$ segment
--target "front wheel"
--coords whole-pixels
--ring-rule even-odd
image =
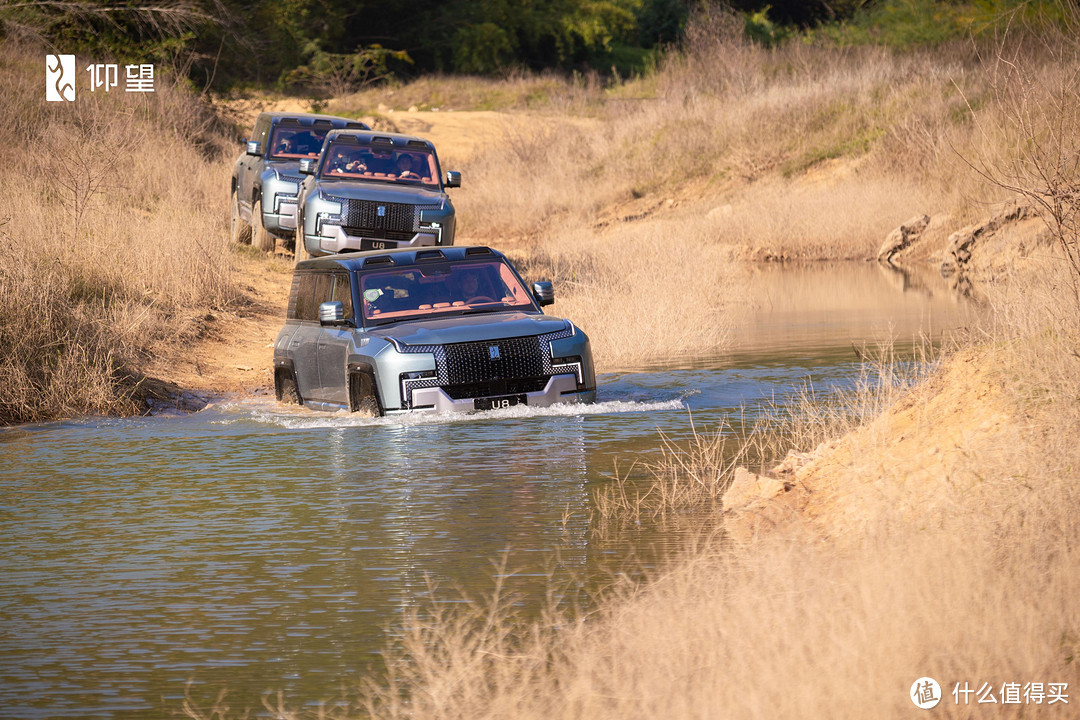
[[[251,227],[240,218],[237,194],[234,189],[231,194],[230,240],[234,243],[239,244],[250,244],[251,240]]]
[[[378,398],[375,380],[371,371],[349,373],[349,403],[350,411],[361,413],[374,417],[381,417],[383,413]]]
[[[284,404],[302,404],[295,379],[292,373],[286,370],[282,370],[275,374],[275,394],[278,401]]]
[[[275,239],[265,228],[262,217],[262,207],[261,198],[253,203],[251,231],[252,241],[257,248],[265,252],[273,252],[275,245]]]

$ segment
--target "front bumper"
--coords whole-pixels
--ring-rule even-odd
[[[338,253],[348,250],[352,251],[373,250],[388,250],[398,248],[432,246],[440,245],[442,240],[441,229],[425,229],[415,233],[410,239],[392,239],[348,234],[342,226],[326,226],[322,229],[325,234],[311,235],[305,234],[307,248],[313,255],[322,254]],[[295,215],[293,221],[295,228]]]
[[[539,391],[524,393],[526,406],[545,407],[557,404],[595,403],[595,390],[579,390],[578,377],[574,374],[565,374],[550,377],[545,387]],[[426,412],[430,413],[475,412],[475,401],[482,398],[453,399],[439,387],[411,389],[412,409],[390,410],[387,414]]]

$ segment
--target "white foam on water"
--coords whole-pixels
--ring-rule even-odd
[[[508,408],[470,413],[440,413],[420,412],[399,414],[383,417],[373,417],[342,411],[330,413],[309,410],[300,406],[284,406],[272,400],[259,400],[239,402],[229,402],[207,407],[227,416],[211,421],[215,424],[231,424],[243,422],[254,422],[278,426],[288,429],[312,429],[375,426],[408,426],[538,417],[567,417],[680,410],[686,408],[682,398],[672,400],[653,402],[614,400],[590,404],[562,404],[545,407],[519,405]]]

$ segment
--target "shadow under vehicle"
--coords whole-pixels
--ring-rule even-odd
[[[555,302],[550,282],[536,282],[529,290],[504,255],[485,247],[447,247],[337,254],[296,264],[285,324],[274,343],[274,378],[277,400],[323,410],[363,411],[376,415],[408,411],[465,412],[528,405],[595,402],[596,393],[595,373],[588,336],[571,322],[544,314],[540,307]]]
[[[455,209],[445,191],[460,186],[460,172],[448,171],[443,178],[434,144],[422,138],[389,133],[344,130],[331,132],[318,160],[301,160],[298,171],[307,176],[300,187],[295,245],[297,262],[313,257],[347,251],[385,250],[406,247],[453,245],[456,227]]]
[[[276,237],[291,243],[295,234],[297,196],[302,179],[297,168],[301,160],[318,158],[327,134],[334,129],[346,128],[364,130],[369,127],[361,122],[341,117],[306,113],[277,113],[263,112],[258,116],[250,139],[241,139],[245,149],[234,163],[231,182],[231,238],[234,242],[251,243],[265,251],[273,251]]]

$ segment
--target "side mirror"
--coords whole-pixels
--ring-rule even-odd
[[[461,173],[457,171],[447,171],[444,186],[447,188],[456,188],[461,186]]]
[[[317,167],[317,159],[311,158],[304,158],[299,161],[299,173],[306,175],[314,175]]]
[[[321,303],[319,307],[319,317],[320,325],[325,326],[331,326],[344,325],[349,323],[344,316],[344,311],[342,302],[338,301],[327,302]]]
[[[550,281],[540,281],[533,283],[532,289],[533,293],[536,300],[541,307],[553,304],[555,302],[553,286]]]
[[[261,144],[257,141],[248,141],[246,144],[246,153],[249,155],[258,156],[262,156]]]

